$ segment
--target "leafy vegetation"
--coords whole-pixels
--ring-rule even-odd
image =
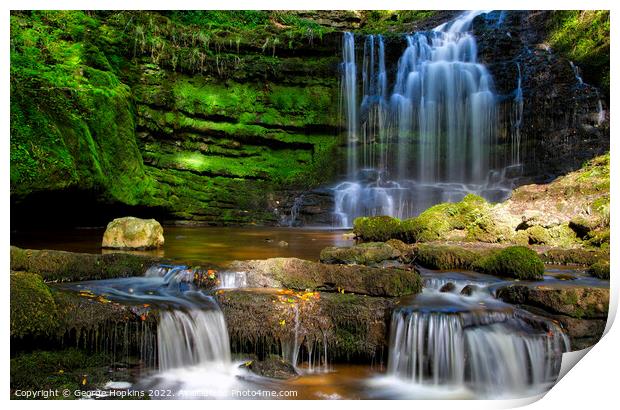
[[[416,23],[423,21],[434,16],[438,12],[433,10],[370,10],[363,12],[361,32],[372,34],[387,32],[392,32],[399,33],[411,31],[411,26]]]
[[[605,91],[609,93],[610,79],[610,16],[608,10],[562,10],[553,12],[553,17],[550,34],[548,39],[553,49],[564,54],[583,69],[583,75],[585,79],[602,87]]]

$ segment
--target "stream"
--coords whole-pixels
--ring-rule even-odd
[[[155,265],[142,277],[92,281],[57,285],[66,290],[92,293],[122,304],[157,307],[160,313],[156,334],[144,339],[155,341],[156,360],[144,364],[126,380],[114,380],[115,384],[139,391],[151,391],[152,398],[315,399],[364,399],[501,398],[522,397],[539,393],[551,387],[559,371],[562,352],[570,349],[568,338],[556,323],[495,299],[493,291],[507,280],[469,271],[436,271],[420,269],[424,285],[422,293],[402,298],[392,312],[388,356],[379,364],[369,365],[342,363],[312,364],[297,351],[290,354],[299,376],[289,380],[279,380],[258,376],[242,366],[252,356],[232,355],[226,321],[213,293],[195,288],[190,270],[184,265]],[[555,286],[608,286],[604,282],[567,267],[555,267],[547,270],[543,281],[531,283]],[[221,292],[245,286],[245,273],[223,270],[218,272]],[[266,230],[260,235],[258,230],[250,229],[252,235],[290,238],[308,235],[307,231],[293,230],[285,235],[282,230]],[[320,231],[321,239],[340,243],[341,231]],[[269,247],[259,240],[261,258],[269,248],[276,254],[281,249]],[[275,289],[244,289],[249,292],[275,292]],[[468,295],[461,293],[465,287],[475,285]],[[454,285],[448,293],[443,289],[448,282]],[[243,236],[241,229],[233,229],[237,235]],[[244,256],[255,257],[247,249]],[[203,232],[199,227],[193,235]]]

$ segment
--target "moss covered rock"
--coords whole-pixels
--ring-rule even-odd
[[[56,304],[50,290],[39,275],[31,273],[21,272],[12,272],[10,276],[10,317],[11,337],[21,338],[25,336],[42,337],[50,336],[56,333],[59,323],[59,314],[56,307]]]
[[[380,263],[384,261],[396,260],[401,257],[402,252],[387,243],[379,242],[371,242],[349,247],[332,247],[324,248],[320,254],[320,260],[322,263],[337,264],[349,264],[372,265]]]
[[[129,249],[150,249],[162,247],[164,243],[163,229],[160,223],[154,219],[143,219],[132,217],[125,217],[115,219],[108,224],[104,233],[102,244],[102,248]]]
[[[353,232],[360,240],[375,242],[384,242],[391,239],[400,237],[401,233],[401,223],[399,219],[386,216],[376,216],[372,217],[359,217],[354,220],[353,227]]]
[[[592,275],[600,279],[610,279],[610,260],[601,260],[596,262],[589,267],[588,272]]]
[[[358,265],[334,265],[318,263],[295,258],[273,258],[264,260],[238,261],[231,264],[230,269],[247,273],[248,287],[283,287],[298,290],[320,290],[339,291],[374,296],[386,296],[391,297],[419,293],[422,287],[421,279],[417,271],[393,268],[382,269]]]
[[[550,312],[569,316],[580,319],[585,318],[606,318],[609,310],[609,288],[594,288],[575,286],[567,286],[557,287],[540,285],[534,286],[515,284],[497,289],[497,297],[507,302],[538,307]]]
[[[105,279],[132,276],[142,276],[151,265],[163,262],[159,258],[123,253],[113,253],[101,255],[79,253],[51,250],[37,250],[23,249],[11,246],[11,270],[20,271],[26,271],[38,274],[46,281],[71,281]]]
[[[483,259],[476,262],[475,269],[490,274],[509,277],[522,280],[538,280],[543,278],[544,268],[544,264],[536,252],[528,248],[521,246],[511,246],[495,252]]]
[[[465,270],[472,269],[477,260],[481,258],[480,251],[470,250],[459,246],[436,244],[417,244],[415,252],[415,262],[427,268],[432,269],[444,270],[455,269],[463,269]]]

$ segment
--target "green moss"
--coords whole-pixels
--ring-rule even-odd
[[[444,245],[424,244],[419,244],[416,249],[415,256],[415,262],[429,269],[447,270],[454,269],[462,269],[467,270],[472,269],[475,263],[481,256],[480,251],[476,252],[461,247]],[[483,251],[482,254],[487,253]]]
[[[353,232],[356,236],[365,241],[378,242],[384,242],[390,239],[399,237],[401,233],[401,224],[399,219],[386,216],[376,216],[374,217],[359,217],[354,220],[353,227]]]
[[[591,81],[609,91],[610,67],[609,63],[610,43],[610,16],[608,10],[565,10],[553,12],[553,19],[548,40],[553,49],[565,55],[572,60],[584,70],[583,74],[587,81]]]
[[[433,206],[423,212],[417,217],[403,221],[402,227],[404,239],[409,242],[428,242],[455,236],[468,240],[486,242],[497,242],[504,239],[504,235],[494,221],[490,213],[491,205],[478,195],[469,194],[462,201],[455,203],[444,203]]]
[[[588,272],[592,275],[598,278],[603,279],[610,279],[610,262],[607,258],[594,263],[589,267]]]
[[[36,337],[49,336],[55,332],[58,325],[58,314],[55,303],[49,288],[45,284],[40,276],[35,274],[22,272],[15,272],[10,274],[10,317],[11,337],[20,338],[27,336],[32,336]]]
[[[546,229],[539,225],[535,225],[527,229],[526,232],[528,236],[528,244],[548,244],[552,241],[550,235]]]
[[[542,279],[544,271],[544,264],[536,252],[526,247],[520,246],[511,246],[494,253],[487,257],[476,262],[475,269],[493,275],[510,277],[522,280],[537,280]]]
[[[10,364],[10,386],[12,391],[17,389],[34,391],[57,390],[61,391],[68,389],[72,394],[68,397],[64,397],[61,393],[59,397],[50,397],[60,399],[75,399],[72,393],[77,390],[89,390],[100,387],[104,383],[108,381],[108,366],[112,359],[100,353],[89,353],[73,348],[69,348],[61,351],[37,351],[30,353],[22,353],[11,359]]]
[[[433,10],[370,10],[362,12],[362,23],[361,27],[358,31],[365,33],[372,34],[390,32],[402,33],[411,31],[410,27],[414,24],[425,20],[434,16],[437,12]]]
[[[73,188],[100,190],[107,199],[135,205],[151,183],[145,177],[134,133],[134,125],[129,88],[120,82],[100,47],[98,33],[101,23],[82,12],[70,11],[41,11],[28,14],[13,13],[11,19],[11,194],[22,196],[34,191]]]

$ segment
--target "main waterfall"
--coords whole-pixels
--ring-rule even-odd
[[[509,194],[512,182],[506,178],[506,168],[518,165],[518,155],[506,156],[503,149],[512,150],[501,145],[499,141],[497,99],[493,91],[493,79],[485,66],[477,62],[476,40],[471,32],[472,22],[482,12],[467,12],[450,22],[441,25],[429,32],[420,32],[406,36],[406,47],[395,70],[387,71],[385,39],[380,35],[369,35],[364,38],[361,69],[357,66],[355,35],[345,32],[343,44],[342,91],[347,130],[347,178],[334,188],[336,225],[350,226],[355,217],[366,215],[388,215],[403,218],[414,216],[435,203],[461,200],[467,193],[475,193],[494,201],[504,200]],[[394,77],[389,95],[388,74]]]

